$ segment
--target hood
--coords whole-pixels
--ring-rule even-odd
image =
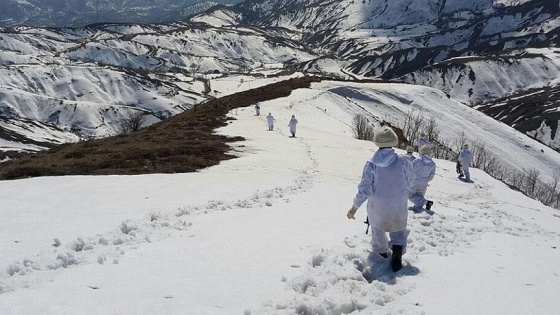
[[[432,162],[432,158],[430,156],[426,155],[421,155],[420,158],[421,162],[428,164],[430,164]]]
[[[398,156],[393,148],[384,148],[379,150],[370,158],[369,162],[376,166],[381,167],[386,167],[388,166],[396,160]]]

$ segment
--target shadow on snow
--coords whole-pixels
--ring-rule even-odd
[[[403,259],[403,268],[397,272],[392,272],[390,264],[391,258],[383,258],[377,254],[373,253],[370,253],[367,258],[366,263],[357,259],[354,262],[355,267],[360,271],[365,279],[370,283],[377,281],[383,282],[389,284],[396,284],[396,278],[404,276],[414,276],[419,274],[420,270]]]

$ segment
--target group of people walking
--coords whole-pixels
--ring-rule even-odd
[[[295,138],[296,136],[296,130],[298,122],[298,121],[295,117],[295,115],[292,115],[288,125],[289,126],[289,130],[291,134],[290,138]],[[274,124],[276,120],[273,115],[269,112],[266,118],[269,132],[274,130]],[[256,117],[260,115],[260,105],[257,103],[255,106]]]
[[[357,193],[353,200],[352,208],[347,212],[348,219],[354,219],[357,210],[367,199],[367,221],[371,226],[371,242],[373,253],[384,258],[391,258],[391,267],[394,272],[399,271],[402,267],[402,256],[406,251],[407,239],[410,232],[407,228],[408,210],[418,213],[430,211],[434,202],[425,198],[428,184],[435,177],[436,165],[432,159],[433,145],[423,133],[414,144],[419,155],[418,159],[414,155],[414,147],[408,146],[405,155],[396,154],[394,147],[398,146],[398,138],[393,129],[387,126],[383,126],[374,133],[374,142],[379,149],[374,154],[366,163],[363,170]],[[459,156],[460,166],[466,180],[470,181],[469,166],[472,160],[472,155],[465,144]],[[408,201],[412,202],[412,206],[408,208]]]
[[[436,172],[436,165],[432,158],[434,146],[426,135],[422,134],[413,145],[406,148],[406,155],[398,155],[394,149],[399,143],[398,137],[391,127],[383,126],[374,133],[374,143],[379,148],[366,163],[363,169],[361,180],[351,208],[347,213],[348,219],[354,219],[356,211],[367,200],[367,221],[371,227],[371,242],[373,253],[384,258],[391,258],[391,267],[394,272],[399,271],[402,267],[402,256],[406,251],[407,240],[410,232],[407,228],[408,210],[418,213],[425,211],[430,212],[434,202],[425,198],[429,182],[433,180]],[[471,183],[469,168],[473,157],[467,144],[464,144],[458,157],[457,164],[457,170],[460,179]],[[292,137],[296,136],[297,119],[292,115],[288,125]],[[270,112],[266,117],[269,131],[273,131],[275,119]],[[260,116],[260,104],[255,104],[256,115]],[[418,152],[418,157],[414,156],[414,151]],[[409,200],[413,206],[408,207]]]
[[[426,198],[427,186],[434,178],[436,170],[436,165],[432,158],[434,146],[424,132],[412,145],[406,148],[406,154],[402,155],[397,154],[394,148],[398,146],[399,142],[397,135],[390,126],[383,126],[374,133],[374,143],[379,148],[365,164],[351,208],[347,213],[348,219],[354,219],[358,208],[367,200],[367,222],[371,228],[371,237],[372,253],[386,259],[390,257],[391,269],[396,272],[402,269],[402,257],[406,250],[407,241],[410,231],[407,227],[408,210],[418,213],[426,212],[433,214],[431,210],[434,202]],[[460,179],[471,183],[469,167],[472,162],[473,156],[469,149],[468,144],[464,144],[458,156],[457,163],[457,172]],[[298,121],[293,114],[288,124],[291,137],[295,137]],[[269,132],[274,130],[275,119],[269,111],[266,119]],[[260,116],[260,104],[255,105],[256,116]],[[418,152],[418,157],[414,157],[414,152]],[[409,200],[413,205],[408,207]]]

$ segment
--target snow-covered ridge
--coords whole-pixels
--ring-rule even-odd
[[[79,29],[42,29],[19,27],[0,33],[0,64],[5,66],[2,71],[13,78],[8,85],[0,87],[10,104],[0,101],[3,112],[47,122],[46,117],[57,116],[57,110],[49,99],[45,109],[40,109],[44,97],[52,97],[52,91],[63,96],[61,105],[72,104],[78,95],[87,102],[107,102],[111,104],[156,103],[140,107],[156,115],[177,113],[172,108],[186,108],[204,98],[217,96],[207,75],[232,75],[250,71],[262,77],[268,65],[281,65],[316,74],[340,77],[397,79],[421,85],[437,86],[456,100],[473,105],[553,84],[558,71],[558,63],[552,48],[548,53],[543,47],[553,47],[558,45],[559,8],[545,1],[438,1],[434,0],[358,1],[328,1],[324,0],[302,1],[267,0],[263,1],[247,1],[231,7],[218,7],[187,21],[158,24],[128,25],[111,23],[94,25]],[[116,77],[127,77],[130,73],[158,72],[163,91],[152,84],[143,92],[135,94],[125,88],[111,101],[106,90],[121,90],[120,86],[96,88],[94,82],[88,85],[91,94],[83,93],[83,87],[57,84],[40,73],[32,73],[40,82],[30,83],[31,75],[22,73],[30,65],[39,65],[47,74],[53,65],[82,68],[92,66],[85,77],[96,77],[95,72],[107,66],[118,72]],[[92,113],[96,118],[69,118],[59,127],[66,129],[85,128],[84,134],[99,136],[115,133],[113,117],[100,118],[99,113]],[[17,109],[27,96],[32,99],[29,113]],[[192,77],[204,75],[207,83],[193,82]],[[194,97],[172,94],[182,90]],[[467,69],[463,64],[464,58],[471,58]],[[527,73],[518,80],[511,74]],[[148,102],[149,93],[159,101]],[[526,53],[532,49],[542,49],[536,53]],[[73,124],[70,120],[91,122]],[[36,90],[33,84],[44,87]]]
[[[0,211],[0,279],[0,314],[34,315],[131,313],[141,315],[164,314],[260,314],[264,315],[323,314],[478,314],[552,314],[557,310],[556,289],[560,284],[558,211],[531,200],[477,169],[472,170],[473,184],[456,180],[455,163],[436,159],[437,173],[426,194],[434,202],[434,215],[410,213],[408,221],[409,234],[403,269],[396,273],[390,271],[389,261],[371,253],[370,234],[365,235],[365,208],[359,209],[355,221],[345,217],[354,197],[364,164],[378,148],[371,142],[352,139],[351,120],[356,112],[382,117],[393,116],[413,105],[440,116],[447,135],[455,133],[451,126],[466,130],[470,136],[482,139],[494,132],[505,138],[489,138],[489,143],[500,152],[510,152],[520,164],[540,163],[536,155],[540,144],[500,123],[482,123],[488,117],[452,100],[435,89],[401,84],[349,84],[345,82],[320,82],[282,98],[261,103],[262,112],[272,112],[277,120],[275,131],[267,131],[265,116],[256,116],[252,107],[231,110],[232,121],[218,133],[248,139],[233,148],[238,157],[197,173],[131,176],[84,176],[48,177],[0,182],[0,190],[5,194]],[[300,121],[297,138],[288,138],[287,122],[292,114]],[[454,111],[481,118],[478,122],[462,117],[450,120]]]

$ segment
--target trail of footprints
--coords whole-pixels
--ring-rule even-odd
[[[299,142],[304,146],[312,166],[301,169],[298,176],[291,185],[258,191],[246,198],[231,201],[217,200],[210,200],[203,206],[188,205],[169,212],[158,212],[148,213],[143,219],[123,221],[117,228],[107,234],[91,236],[82,236],[64,245],[59,239],[55,238],[51,247],[30,257],[12,263],[0,269],[0,294],[22,287],[32,287],[43,281],[41,276],[50,271],[91,263],[106,264],[118,264],[121,256],[143,244],[155,242],[168,238],[185,236],[185,232],[193,226],[192,216],[206,214],[211,212],[260,207],[269,207],[278,202],[290,203],[290,196],[307,191],[313,187],[313,177],[319,164],[312,154],[311,147],[301,138]]]
[[[337,246],[320,250],[310,258],[309,264],[302,269],[301,275],[289,280],[283,278],[291,295],[283,300],[266,302],[255,314],[265,313],[284,314],[330,314],[349,313],[367,308],[381,309],[397,297],[405,295],[415,288],[413,276],[421,272],[415,265],[424,254],[434,254],[446,256],[468,249],[471,243],[481,238],[483,234],[490,232],[501,233],[519,236],[526,236],[543,232],[538,225],[507,213],[498,207],[504,205],[493,200],[488,188],[476,184],[470,189],[454,196],[446,202],[438,203],[435,215],[410,213],[409,222],[410,235],[403,269],[396,274],[390,271],[389,260],[370,253],[370,235],[360,234],[347,238]],[[411,310],[400,310],[397,304],[393,307],[395,313],[409,313]],[[252,310],[245,313],[252,314]]]

